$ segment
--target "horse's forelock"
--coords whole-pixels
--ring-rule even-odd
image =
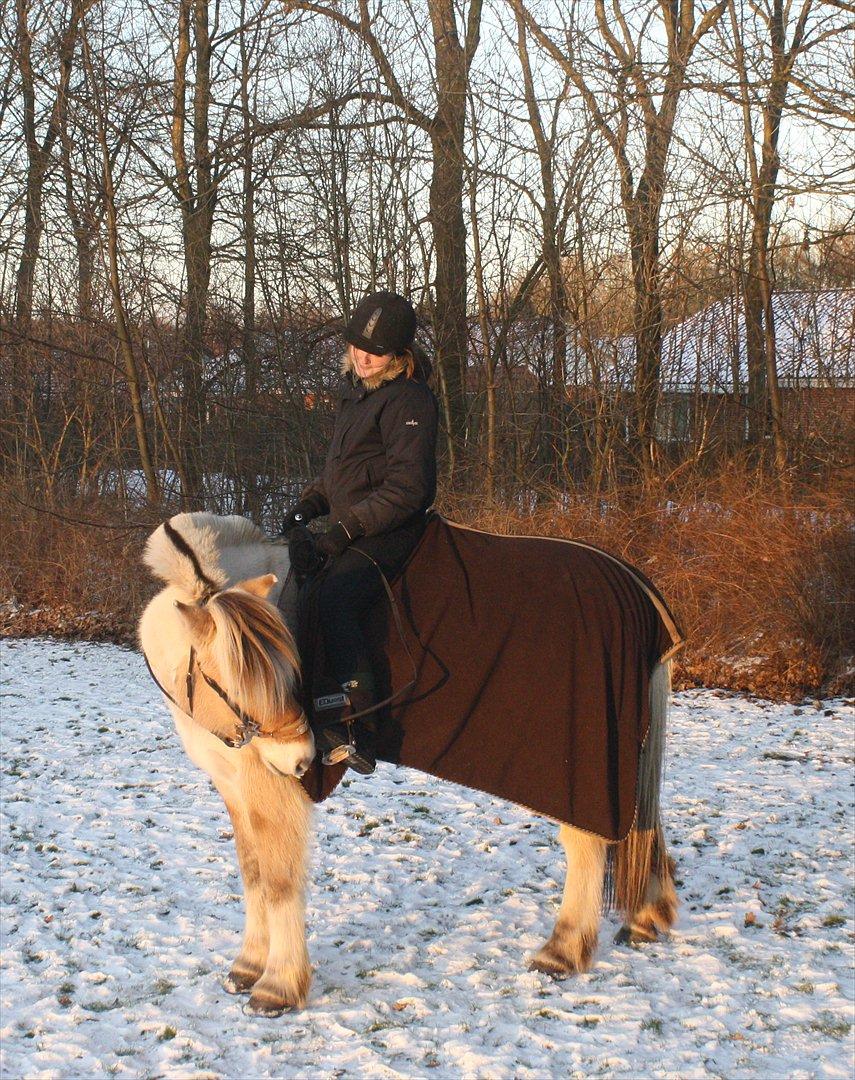
[[[293,638],[275,608],[268,602],[239,589],[229,589],[215,595],[207,604],[216,628],[212,646],[217,664],[229,694],[259,721],[274,720],[291,706],[299,668],[299,660]]]

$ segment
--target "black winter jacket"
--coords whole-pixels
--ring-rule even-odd
[[[431,370],[429,362],[423,360],[410,380],[403,373],[371,392],[349,374],[341,383],[338,412],[323,474],[306,488],[300,498],[311,506],[314,516],[329,513],[332,520],[340,521],[352,537],[376,535],[399,527],[429,508],[436,494],[436,449],[438,418],[437,400],[426,382]]]

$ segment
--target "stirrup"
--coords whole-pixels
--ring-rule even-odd
[[[321,760],[324,765],[337,765],[350,759],[356,752],[356,747],[353,740],[350,724],[339,722],[329,725],[319,733],[321,740],[325,741],[329,747],[323,754]]]
[[[343,741],[325,751],[321,759],[324,765],[346,764],[352,770],[362,775],[370,775],[375,771],[376,765],[374,758],[360,751],[358,745],[350,741],[353,737],[350,726],[346,724],[347,736],[332,729],[322,732],[321,737],[330,742],[339,738]]]
[[[356,749],[355,745],[351,743],[342,744],[325,752],[322,757],[322,763],[327,766],[336,765],[347,761],[356,754]]]

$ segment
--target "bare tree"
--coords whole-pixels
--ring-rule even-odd
[[[543,29],[520,0],[508,0],[535,39],[567,75],[584,102],[600,134],[612,150],[620,180],[620,196],[627,229],[635,295],[636,391],[636,434],[644,475],[649,477],[655,465],[654,421],[658,396],[663,316],[660,275],[660,216],[666,189],[667,163],[680,98],[686,86],[688,66],[696,46],[722,16],[727,0],[720,0],[697,17],[694,0],[646,5],[644,11],[635,13],[638,26],[633,26],[625,10],[616,1],[608,14],[603,0],[595,0],[596,45],[585,40],[576,24],[567,28],[565,46],[560,46]],[[604,56],[604,76],[598,86],[588,70],[582,52],[585,45]],[[646,60],[643,45],[658,33],[664,41],[664,55],[661,60]],[[640,168],[632,167],[632,144],[637,140],[642,146]],[[641,111],[640,125],[636,116],[636,106]]]
[[[59,69],[52,103],[49,108],[44,133],[39,135],[36,102],[36,75],[33,66],[30,18],[31,0],[16,0],[17,31],[16,56],[20,77],[27,158],[23,244],[17,275],[16,302],[16,319],[22,333],[26,333],[32,317],[35,275],[40,243],[44,227],[43,212],[43,196],[45,179],[53,158],[54,145],[63,128],[75,51],[82,19],[95,0],[72,0],[67,23],[59,33],[58,59]]]
[[[464,197],[466,94],[469,71],[480,40],[482,0],[471,0],[462,37],[453,0],[427,0],[432,33],[435,110],[431,113],[418,106],[406,92],[375,29],[368,0],[358,0],[357,18],[349,17],[335,7],[306,0],[287,0],[287,7],[325,16],[347,29],[364,44],[376,65],[392,103],[409,122],[423,130],[431,140],[432,164],[429,201],[435,256],[433,324],[437,359],[441,367],[449,436],[449,459],[451,468],[466,439],[466,370],[468,353],[466,233],[463,204]]]
[[[95,126],[101,153],[101,171],[102,199],[105,211],[107,271],[118,345],[128,387],[138,453],[146,485],[146,495],[150,504],[155,505],[159,502],[159,486],[151,451],[149,433],[144,409],[141,382],[133,342],[133,336],[123,298],[120,268],[119,233],[113,165],[118,152],[127,146],[127,133],[116,148],[110,146],[105,119],[107,109],[117,110],[117,102],[104,100],[109,85],[103,66],[103,51],[101,70],[97,72],[93,64],[89,42],[84,33],[83,38],[83,53]],[[125,114],[124,122],[120,124],[114,114],[113,127],[126,132],[131,127],[135,101],[131,94],[130,108]]]
[[[797,66],[811,48],[843,29],[843,21],[832,13],[821,18],[810,33],[810,19],[815,7],[813,0],[802,0],[796,15],[791,4],[776,0],[766,5],[753,5],[749,14],[728,0],[728,24],[720,34],[726,46],[722,54],[730,60],[737,76],[736,89],[721,88],[728,97],[735,100],[741,110],[743,139],[748,172],[745,196],[750,212],[750,241],[743,293],[745,305],[749,435],[753,442],[761,445],[771,419],[777,471],[783,475],[788,460],[782,398],[778,382],[773,301],[774,282],[770,246],[772,219],[779,192],[781,126],[794,80],[809,93],[815,93],[815,79],[798,76]]]

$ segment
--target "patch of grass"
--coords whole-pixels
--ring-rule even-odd
[[[843,1038],[847,1036],[852,1028],[852,1023],[837,1016],[829,1012],[825,1011],[820,1014],[818,1018],[810,1023],[810,1029],[817,1032],[837,1038]]]
[[[107,1002],[103,1001],[95,1001],[83,1004],[83,1008],[89,1012],[102,1013],[110,1011],[116,1008],[119,1004],[118,999]]]
[[[366,1030],[367,1033],[374,1033],[394,1027],[395,1025],[389,1021],[381,1020],[375,1020]]]
[[[663,1029],[663,1023],[661,1019],[655,1018],[651,1018],[642,1021],[641,1030],[650,1030],[657,1034],[661,1034]]]
[[[158,1033],[157,1037],[158,1041],[163,1042],[169,1041],[175,1038],[178,1033],[174,1027],[167,1025]]]
[[[846,921],[846,917],[836,914],[831,914],[824,918],[821,925],[826,928],[833,928],[845,925]]]

